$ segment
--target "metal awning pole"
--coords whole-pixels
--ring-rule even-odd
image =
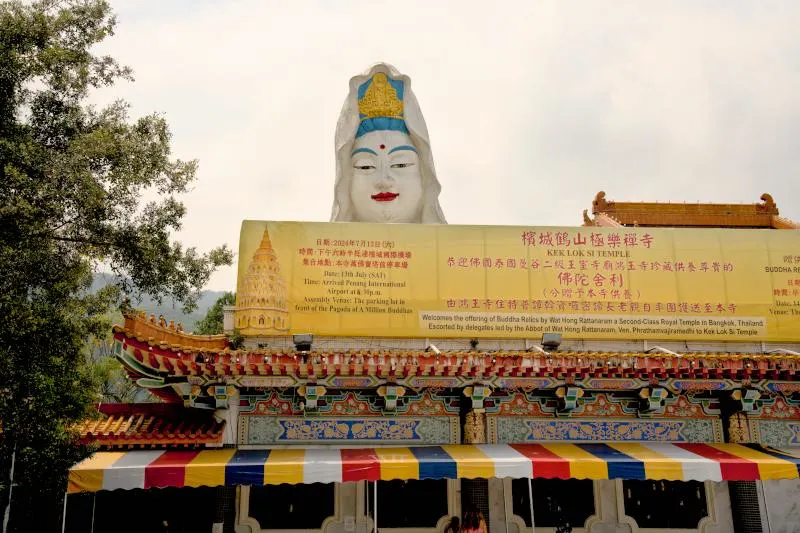
[[[530,508],[531,526],[531,533],[535,533],[534,511],[533,496],[532,486],[532,482],[531,478],[526,479],[528,483],[529,503]]]
[[[97,492],[94,492],[93,495],[92,518],[91,516],[91,529],[90,533],[94,533],[95,517],[96,497]]]
[[[374,510],[373,508],[374,516],[374,533],[378,533],[378,527],[377,523],[378,515],[378,490],[377,492],[378,484],[377,479],[374,483],[374,493],[373,504]]]
[[[506,533],[509,533],[509,518],[507,505],[506,492],[505,486],[506,486],[505,482],[502,478],[500,481],[502,483],[503,491],[503,499],[504,517],[505,529]],[[513,498],[513,493],[512,496]]]
[[[69,494],[65,493],[63,508],[62,521],[62,528],[60,532],[65,533],[66,519],[67,501],[68,495]]]
[[[12,496],[14,484],[15,457],[16,453],[16,442],[12,451],[9,481],[8,502],[4,511],[3,523],[3,527],[2,529],[3,533],[6,533],[8,527],[10,515],[10,511],[12,500]]]

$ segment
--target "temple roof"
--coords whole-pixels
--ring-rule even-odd
[[[542,350],[471,350],[370,349],[318,349],[309,351],[269,348],[232,349],[223,336],[197,336],[176,332],[175,328],[140,315],[127,314],[124,326],[114,326],[115,354],[133,381],[167,401],[210,412],[228,407],[238,389],[295,388],[311,383],[334,389],[373,389],[389,383],[416,390],[428,388],[463,388],[478,382],[493,389],[526,389],[555,390],[566,385],[595,390],[634,390],[658,384],[676,393],[691,390],[721,392],[749,386],[768,393],[800,394],[800,352],[778,348],[767,353],[747,352],[677,352],[657,346],[647,351]],[[141,436],[139,431],[127,440],[127,428],[120,437],[116,429],[106,433],[93,429],[84,433],[103,434],[107,443],[117,439],[121,446],[153,446],[164,433],[177,442],[191,443],[192,431],[182,429]],[[111,420],[109,415],[105,428],[128,423],[122,414]],[[212,431],[208,434],[209,444],[219,435]]]
[[[592,204],[593,219],[584,210],[584,226],[601,226],[612,227],[629,226],[652,227],[698,227],[796,229],[800,228],[799,224],[779,216],[779,211],[771,195],[766,193],[761,196],[761,203],[745,204],[692,203],[629,202],[607,201],[605,192],[599,191]]]
[[[423,350],[321,350],[299,352],[289,349],[203,349],[204,344],[190,345],[188,335],[179,346],[156,337],[143,337],[127,327],[114,326],[114,336],[120,347],[116,355],[138,384],[165,393],[163,397],[171,401],[182,401],[187,405],[198,405],[194,398],[215,397],[206,407],[212,408],[230,397],[229,387],[296,387],[308,381],[339,388],[372,388],[388,381],[417,389],[428,387],[462,387],[474,382],[483,382],[499,388],[553,388],[569,383],[602,389],[606,380],[629,380],[626,389],[669,380],[696,383],[695,388],[703,382],[718,381],[724,389],[739,384],[761,383],[762,388],[772,387],[767,382],[784,382],[779,386],[788,392],[800,391],[800,383],[800,354],[786,350],[769,353],[694,352],[677,353],[664,349],[648,352],[552,351],[443,351],[436,353]],[[157,333],[160,326],[149,330]]]
[[[82,441],[86,443],[95,443],[105,449],[133,448],[192,447],[217,447],[222,445],[225,422],[216,421],[211,411],[188,409],[179,404],[157,403],[142,403],[138,404],[101,404],[96,407],[100,417],[83,421],[78,428]]]
[[[149,317],[143,312],[126,312],[124,314],[124,328],[129,336],[162,344],[167,344],[177,346],[186,346],[198,350],[223,350],[228,347],[228,337],[224,335],[197,335],[184,331],[182,325],[171,322],[167,323],[161,315],[157,320],[152,313]]]

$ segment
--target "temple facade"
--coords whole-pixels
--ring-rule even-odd
[[[471,507],[485,516],[490,533],[577,532],[702,532],[793,531],[800,520],[797,460],[791,453],[800,438],[800,344],[758,339],[739,342],[691,338],[660,340],[570,338],[554,324],[545,335],[510,338],[440,338],[315,336],[299,340],[290,333],[287,288],[267,231],[239,281],[237,307],[226,309],[226,328],[246,332],[244,347],[231,349],[227,336],[194,336],[171,324],[132,312],[114,329],[115,353],[134,382],[163,398],[164,404],[102,405],[99,417],[80,428],[85,439],[116,455],[114,462],[136,450],[120,479],[80,465],[70,474],[74,484],[66,530],[79,531],[89,515],[90,501],[81,491],[93,490],[94,531],[127,531],[113,513],[133,497],[154,510],[143,522],[191,531],[369,533],[377,526],[383,533],[436,533]],[[781,217],[770,195],[751,205],[637,203],[611,202],[600,192],[584,216],[584,227],[647,227],[795,229],[799,226]],[[800,300],[800,273],[792,284],[779,289]],[[255,477],[243,465],[255,457],[265,465]],[[144,489],[109,492],[111,488]]]

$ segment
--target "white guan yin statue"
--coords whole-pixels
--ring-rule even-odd
[[[436,176],[427,129],[417,101],[412,92],[409,77],[400,74],[393,66],[381,63],[374,66],[365,73],[350,79],[350,90],[340,115],[335,134],[336,164],[336,178],[331,221],[407,223],[446,223],[438,199],[441,188]]]

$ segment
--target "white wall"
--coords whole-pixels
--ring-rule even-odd
[[[765,533],[791,533],[800,531],[800,480],[769,480],[761,482],[764,497],[763,501],[766,512],[766,521],[763,525]]]

